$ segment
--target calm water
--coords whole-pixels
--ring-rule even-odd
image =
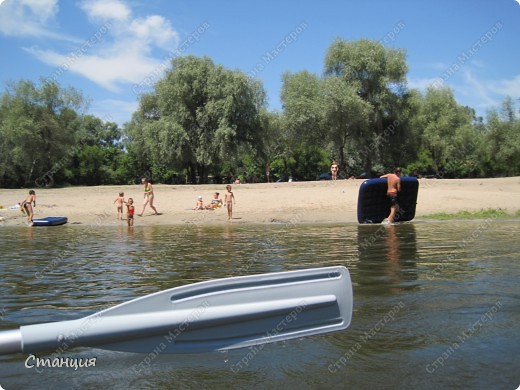
[[[350,271],[354,290],[354,311],[352,324],[346,331],[269,345],[258,351],[244,349],[221,353],[185,355],[161,355],[151,359],[144,355],[83,348],[66,351],[63,356],[86,359],[97,357],[96,366],[87,368],[25,368],[26,355],[0,356],[0,385],[5,389],[81,389],[272,388],[279,385],[289,389],[382,388],[430,389],[452,387],[486,389],[516,389],[520,384],[520,336],[518,325],[520,321],[520,223],[516,221],[491,221],[451,222],[418,222],[390,227],[349,225],[339,226],[296,226],[292,225],[199,227],[136,227],[132,229],[67,225],[54,228],[0,228],[0,329],[12,329],[24,324],[74,319],[142,295],[185,284],[215,278],[330,265],[346,265]]]

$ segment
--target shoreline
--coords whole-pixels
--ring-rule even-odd
[[[357,223],[357,199],[359,187],[364,180],[265,183],[231,185],[236,198],[236,204],[233,209],[233,220],[229,221],[224,207],[214,210],[193,210],[198,195],[202,195],[205,204],[209,203],[213,192],[218,191],[222,199],[225,192],[225,184],[190,185],[154,185],[155,198],[154,203],[160,215],[154,216],[148,205],[143,217],[134,216],[134,226],[177,225],[195,224],[199,225],[254,224],[327,224]],[[419,179],[419,191],[414,221],[422,221],[427,215],[442,213],[452,214],[463,211],[472,212],[489,209],[499,209],[514,215],[520,209],[520,177],[485,179]],[[67,216],[68,224],[108,226],[126,226],[126,221],[117,220],[117,210],[114,201],[120,191],[124,191],[126,199],[133,197],[137,215],[142,207],[143,185],[110,186],[72,187],[45,189],[35,188],[37,198],[34,219],[52,216]],[[0,189],[0,215],[3,219],[0,226],[26,226],[26,217],[19,210],[8,210],[27,196],[29,189]]]

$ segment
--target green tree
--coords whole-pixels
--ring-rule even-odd
[[[64,168],[65,162],[76,142],[76,137],[78,112],[85,108],[86,104],[82,95],[76,90],[72,88],[62,88],[56,83],[44,80],[38,85],[26,79],[15,83],[10,83],[1,97],[0,106],[0,166],[2,173],[0,180],[0,186],[38,186],[52,184],[56,175]]]
[[[160,120],[160,116],[157,99],[157,94],[143,94],[140,98],[138,109],[134,112],[130,121],[124,125],[123,130],[122,140],[126,153],[125,158],[127,171],[129,172],[133,182],[137,182],[141,177],[156,178],[157,174],[153,175],[151,171],[157,171],[157,167],[163,168],[161,162],[154,163],[153,158],[155,155],[154,151],[155,145],[148,142],[147,135],[145,132],[145,126],[149,123]],[[166,181],[164,177],[162,181]]]
[[[74,154],[72,163],[67,171],[67,178],[69,182],[76,184],[96,185],[118,183],[126,183],[129,174],[121,165],[124,154],[121,140],[122,134],[121,130],[116,123],[101,120],[101,119],[91,115],[86,115],[80,119],[80,123],[77,135],[78,141],[77,147]]]
[[[421,150],[423,150],[423,161],[431,161],[431,167],[422,166],[423,169],[432,171],[437,175],[443,177],[447,174],[449,176],[459,176],[467,174],[475,169],[471,160],[476,149],[477,136],[472,125],[472,113],[464,107],[457,104],[451,89],[447,87],[440,88],[428,87],[417,116],[416,125],[423,129],[421,144]]]
[[[354,134],[356,145],[362,150],[369,150],[369,153],[364,153],[361,157],[365,171],[370,174],[376,155],[373,146],[384,137],[385,123],[392,123],[396,118],[388,118],[392,106],[405,92],[406,74],[408,70],[404,50],[386,48],[379,42],[364,39],[357,41],[349,41],[338,39],[328,48],[325,60],[325,75],[339,77],[344,81],[346,88],[353,89],[357,95],[366,103],[365,108],[370,108],[368,115],[368,124],[363,127],[358,127],[360,131]]]
[[[259,111],[265,102],[265,94],[260,84],[249,78],[242,72],[232,71],[216,65],[207,57],[201,58],[188,56],[172,59],[172,67],[156,85],[153,97],[147,97],[145,102],[141,99],[141,110],[145,111],[143,105],[155,101],[146,111],[151,118],[144,116],[143,133],[146,149],[155,166],[162,164],[175,169],[187,169],[192,181],[197,175],[201,182],[206,182],[210,172],[219,173],[223,162],[236,155],[240,145],[245,144],[256,145],[259,141]]]
[[[486,128],[482,135],[482,142],[480,146],[479,155],[482,168],[484,175],[497,176],[515,176],[520,175],[520,119],[516,113],[513,100],[509,97],[504,100],[499,108],[491,110],[488,115]]]
[[[284,148],[284,152],[278,154],[277,158],[272,165],[273,173],[285,179],[290,176],[302,180],[314,180],[330,162],[325,149],[328,135],[324,129],[324,119],[322,95],[322,80],[317,76],[307,71],[295,73],[284,73],[282,77],[282,85],[281,98],[284,111],[281,117],[282,134],[280,137],[280,141]]]
[[[372,108],[370,104],[359,97],[355,89],[350,85],[345,83],[339,77],[333,76],[325,80],[322,87],[322,109],[327,138],[332,146],[332,157],[339,162],[342,172],[348,173],[348,169],[347,165],[352,166],[352,159],[357,157],[355,155],[357,150],[363,150],[356,146],[362,146],[366,143],[360,141],[369,124],[369,116]],[[373,151],[367,149],[366,153],[372,153]]]

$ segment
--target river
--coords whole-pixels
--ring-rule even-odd
[[[36,367],[26,353],[0,357],[0,385],[5,389],[173,389],[182,388],[235,389],[249,388],[328,389],[344,388],[433,389],[452,387],[478,389],[516,389],[520,383],[520,334],[518,330],[520,319],[520,224],[518,220],[505,221],[488,219],[479,221],[415,222],[386,227],[378,225],[298,225],[292,224],[203,226],[111,227],[71,225],[46,228],[0,227],[0,330],[13,329],[26,324],[75,319],[140,296],[177,286],[217,278],[323,266],[344,265],[350,270],[354,294],[353,323],[344,331],[226,352],[180,355],[122,353],[91,348],[65,350],[60,356],[92,363],[87,367]],[[39,359],[52,354],[37,354]]]

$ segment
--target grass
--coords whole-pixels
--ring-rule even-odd
[[[424,218],[431,219],[443,220],[462,219],[466,220],[477,219],[497,219],[516,218],[520,218],[520,209],[515,212],[516,213],[511,214],[502,209],[495,209],[489,208],[489,209],[477,211],[461,211],[454,213],[439,213],[431,214],[423,216]]]

